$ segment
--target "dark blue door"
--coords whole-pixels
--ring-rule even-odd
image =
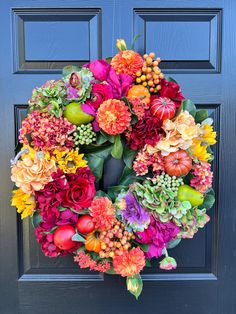
[[[2,0],[0,4],[0,121],[1,157],[0,161],[1,173],[0,219],[1,289],[0,314],[101,314],[157,313],[162,314],[236,314],[236,244],[236,221],[235,180],[236,170],[235,161],[236,143],[235,138],[236,102],[236,42],[235,34],[236,0],[169,0],[67,0]],[[193,100],[199,107],[208,108],[215,120],[215,127],[219,135],[214,165],[217,200],[215,207],[210,211],[211,220],[206,229],[199,232],[192,241],[186,240],[173,250],[172,255],[178,258],[179,268],[175,272],[163,273],[154,266],[143,273],[144,289],[138,302],[125,291],[125,282],[117,276],[101,275],[80,270],[74,264],[71,258],[49,259],[43,256],[36,241],[29,221],[21,223],[16,216],[14,209],[10,207],[10,191],[12,186],[9,176],[9,159],[14,154],[15,138],[21,118],[25,114],[27,101],[34,86],[41,86],[45,80],[58,78],[63,66],[69,64],[81,65],[92,59],[112,56],[115,52],[115,42],[117,38],[125,38],[130,46],[134,35],[142,35],[135,45],[136,50],[141,53],[154,51],[163,59],[162,68],[166,74],[171,73],[181,85],[185,96]],[[104,184],[109,185],[109,177],[104,177]]]

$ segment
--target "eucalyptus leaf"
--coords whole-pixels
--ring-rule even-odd
[[[111,152],[112,157],[119,160],[120,159],[122,158],[123,150],[123,146],[121,140],[120,135],[116,135],[115,138],[115,140],[112,151]]]
[[[170,249],[174,248],[175,247],[181,242],[181,238],[178,238],[174,240],[171,240],[168,244],[167,248]]]
[[[197,113],[196,107],[192,101],[188,99],[187,99],[185,100],[184,100],[181,107],[183,108],[181,109],[188,111],[194,118],[196,114],[196,111]]]
[[[79,234],[77,233],[73,235],[72,240],[78,242],[85,242],[85,238],[84,238]]]

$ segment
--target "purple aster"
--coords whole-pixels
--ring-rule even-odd
[[[126,205],[125,209],[121,210],[121,214],[123,219],[125,223],[129,226],[135,231],[143,231],[149,225],[150,221],[150,216],[149,212],[140,205],[134,196],[130,191],[124,198],[125,199]]]

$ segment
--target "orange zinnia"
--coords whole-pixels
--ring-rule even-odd
[[[128,109],[124,102],[116,99],[111,99],[104,101],[100,106],[98,110],[97,118],[100,128],[110,135],[116,135],[122,133],[126,130],[130,123],[131,119],[131,114]]]
[[[123,51],[120,51],[117,55],[112,58],[111,65],[119,75],[121,73],[127,74],[133,78],[135,78],[137,70],[138,71],[140,71],[143,65],[143,60],[141,56],[137,53],[131,50],[127,50]]]
[[[133,276],[140,273],[140,271],[144,268],[145,264],[145,257],[143,251],[138,247],[134,248],[129,251],[124,251],[122,255],[120,257],[119,255],[114,257],[113,262],[114,269],[116,273],[121,275],[123,277],[128,277]]]

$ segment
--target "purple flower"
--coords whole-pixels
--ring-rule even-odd
[[[113,94],[113,98],[119,99],[127,95],[128,90],[131,88],[133,80],[129,75],[125,74],[120,74],[118,75],[113,68],[111,68],[107,79],[108,84],[111,86]]]
[[[83,66],[89,68],[90,71],[92,72],[95,79],[101,81],[106,81],[108,76],[108,74],[110,70],[110,64],[105,60],[95,60]]]
[[[174,223],[170,221],[166,223],[163,223],[157,220],[152,216],[151,221],[147,229],[142,232],[137,232],[136,235],[136,241],[143,244],[148,244],[149,248],[148,252],[145,253],[147,258],[158,257],[162,255],[162,252],[170,240],[174,239],[179,232],[180,230],[178,226]]]
[[[149,212],[140,205],[134,196],[130,191],[124,198],[125,202],[125,207],[121,212],[122,217],[126,224],[131,227],[134,231],[142,231],[147,227],[150,222],[150,217]]]

